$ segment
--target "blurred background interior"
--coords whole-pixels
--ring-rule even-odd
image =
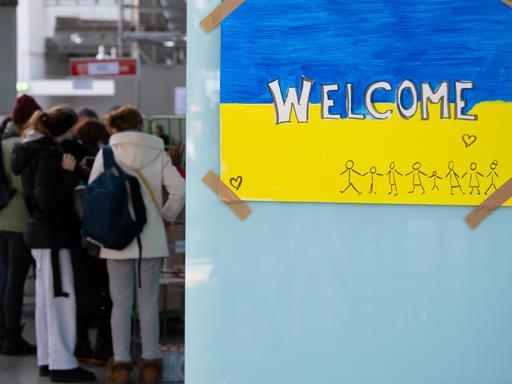
[[[76,108],[86,105],[102,115],[111,106],[129,104],[139,107],[146,116],[161,115],[185,115],[186,47],[186,0],[17,0],[18,7],[0,6],[0,22],[3,58],[0,59],[2,89],[8,88],[11,92],[3,92],[0,101],[0,114],[6,114],[11,109],[14,96],[12,87],[7,86],[16,79],[16,91],[33,95],[44,108],[64,102]],[[94,58],[103,59],[129,57],[140,63],[138,76],[130,76],[88,79],[71,77],[71,60],[79,58]],[[1,0],[0,3],[17,3],[13,1]],[[15,56],[6,54],[8,52],[17,52]]]
[[[11,113],[16,97],[25,93],[33,96],[45,110],[57,104],[68,104],[76,110],[85,107],[93,109],[100,117],[116,106],[129,104],[138,108],[145,117],[145,131],[162,136],[167,149],[185,141],[186,87],[186,0],[0,0],[0,120]],[[183,355],[184,323],[185,215],[183,211],[174,226],[166,229],[171,257],[163,263],[159,302],[162,347]],[[33,357],[14,359],[1,356],[0,361],[0,383],[24,383],[38,381]],[[31,271],[25,286],[24,315],[29,340],[34,342],[34,275]],[[133,354],[138,355],[140,346],[138,335],[134,333]],[[185,160],[181,151],[178,160],[184,174]],[[86,70],[77,74],[77,64],[86,63]],[[133,323],[137,324],[138,316],[134,310]],[[101,369],[97,368],[98,377],[103,381]]]

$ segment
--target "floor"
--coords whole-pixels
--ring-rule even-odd
[[[50,383],[49,378],[39,378],[38,371],[37,361],[35,356],[21,357],[12,357],[0,355],[0,384],[23,384]],[[30,343],[35,343],[34,312],[34,305],[33,298],[26,296],[23,316],[25,324],[24,336]],[[98,378],[98,383],[106,383],[104,376],[107,368],[102,367],[86,366],[82,366],[95,372]]]
[[[0,384],[23,384],[50,383],[49,378],[40,378],[38,375],[37,361],[35,356],[23,357],[11,357],[0,355]],[[34,305],[33,298],[27,296],[25,300],[23,319],[25,326],[24,336],[30,343],[35,343],[34,312]],[[82,367],[92,371],[96,374],[98,380],[97,383],[101,384],[106,383],[105,377],[106,367],[101,367],[82,364]],[[172,339],[177,340],[181,339],[180,334],[183,330],[171,325]],[[136,370],[131,374],[133,375],[131,383],[138,383]]]

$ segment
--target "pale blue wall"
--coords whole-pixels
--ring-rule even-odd
[[[405,384],[512,383],[512,242],[512,209],[500,209],[476,231],[469,230],[462,220],[470,209],[462,207],[252,203],[253,215],[243,223],[200,181],[209,168],[219,173],[219,63],[220,29],[206,35],[199,27],[199,22],[218,2],[213,0],[188,1],[188,85],[187,221],[186,384],[352,384]],[[264,154],[266,143],[254,143]]]

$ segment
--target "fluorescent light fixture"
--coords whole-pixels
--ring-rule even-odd
[[[173,47],[177,44],[173,41],[166,41],[162,43],[164,44],[163,45],[166,47]]]

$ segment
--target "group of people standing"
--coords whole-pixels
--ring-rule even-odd
[[[30,95],[18,97],[1,142],[3,168],[9,193],[5,206],[0,209],[0,256],[5,273],[0,289],[0,351],[7,355],[24,355],[37,353],[40,376],[48,376],[52,382],[88,382],[96,380],[95,374],[80,367],[77,359],[108,363],[107,378],[108,382],[121,384],[128,381],[134,366],[130,352],[131,318],[135,299],[139,315],[141,328],[142,354],[139,364],[139,381],[145,384],[155,384],[159,379],[162,369],[159,347],[158,293],[161,258],[169,256],[163,221],[173,222],[184,206],[184,180],[173,165],[161,138],[142,132],[143,120],[139,111],[131,107],[122,107],[111,111],[101,123],[91,110],[83,110],[79,115],[68,106],[56,106],[45,112]],[[140,244],[135,240],[122,251],[101,247],[99,252],[93,252],[82,237],[82,225],[77,204],[77,186],[90,184],[105,171],[103,149],[108,144],[116,162],[124,172],[139,179],[147,220],[140,236]],[[29,269],[34,260],[36,280],[36,348],[22,337],[21,315],[23,302],[23,286]],[[91,346],[88,331],[93,322],[97,330],[95,347]],[[163,203],[163,189],[169,197]],[[92,257],[91,253],[99,253],[99,258]]]

